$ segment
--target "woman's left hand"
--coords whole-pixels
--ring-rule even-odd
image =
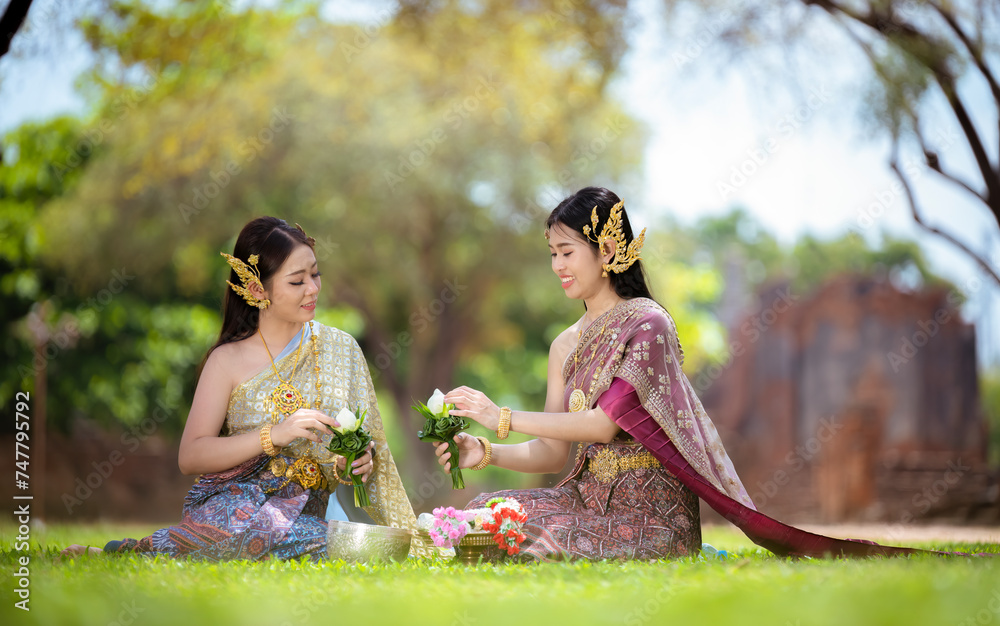
[[[456,408],[451,410],[449,414],[470,418],[490,430],[495,431],[499,424],[499,408],[483,393],[465,386],[454,389],[445,395],[445,403],[454,404]]]
[[[363,455],[357,458],[352,464],[352,469],[351,474],[362,475],[362,482],[366,483],[374,468],[374,464],[373,451],[376,445],[373,440],[369,445],[368,451]],[[340,456],[337,462],[337,468],[340,473],[344,472],[346,465],[346,457]]]

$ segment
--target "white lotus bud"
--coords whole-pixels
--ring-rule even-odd
[[[354,413],[344,407],[337,415],[335,419],[339,423],[339,427],[333,429],[342,434],[348,432],[352,432],[356,430],[358,425],[358,420]]]
[[[448,415],[445,411],[445,396],[439,389],[435,389],[435,391],[427,402],[427,406],[434,415],[442,417]]]

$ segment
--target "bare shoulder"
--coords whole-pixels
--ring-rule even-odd
[[[227,381],[231,388],[243,381],[255,375],[267,364],[262,358],[251,349],[247,338],[239,341],[224,344],[215,348],[209,355],[202,371],[202,376],[211,376],[216,383]]]
[[[554,360],[561,367],[565,360],[575,347],[578,339],[578,322],[561,332],[553,341],[550,347],[550,359]]]
[[[221,345],[212,350],[205,362],[205,368],[225,368],[232,365],[239,360],[239,355],[242,351],[238,343],[229,343]]]

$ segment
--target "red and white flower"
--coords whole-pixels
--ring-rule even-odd
[[[482,525],[483,529],[494,534],[494,540],[500,548],[512,556],[518,553],[520,549],[520,545],[527,537],[520,531],[527,518],[522,506],[513,498],[495,498],[487,502],[492,511],[492,519],[485,520]]]

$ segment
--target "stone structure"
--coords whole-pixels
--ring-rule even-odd
[[[835,522],[854,520],[906,522],[929,517],[942,517],[987,523],[998,521],[997,475],[986,467],[987,434],[978,391],[974,327],[961,320],[955,295],[939,287],[906,294],[887,282],[869,278],[845,277],[830,282],[813,294],[795,294],[788,285],[774,286],[761,295],[761,309],[730,329],[730,360],[692,379],[754,501],[762,511],[789,522]]]

